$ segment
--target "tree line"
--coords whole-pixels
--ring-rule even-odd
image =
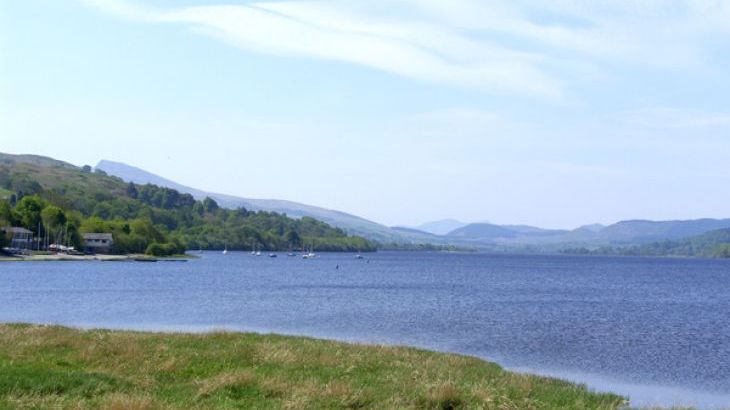
[[[668,240],[639,245],[617,246],[603,246],[595,248],[578,247],[561,250],[567,254],[590,255],[642,256],[671,256],[717,258],[730,258],[730,229],[721,229],[712,231],[699,235],[678,240]]]
[[[82,233],[113,233],[115,253],[143,253],[162,255],[182,253],[187,249],[218,250],[218,249],[275,251],[305,249],[320,251],[375,251],[375,244],[361,237],[348,236],[344,231],[308,217],[296,219],[272,212],[222,208],[211,198],[196,200],[193,196],[173,189],[147,184],[124,183],[118,178],[79,169],[72,171],[83,175],[71,175],[64,178],[50,178],[46,175],[15,172],[12,167],[0,166],[0,188],[11,194],[0,200],[0,226],[20,226],[32,230],[36,236],[48,237],[51,242],[64,243],[82,248]],[[7,246],[7,236],[0,239]]]

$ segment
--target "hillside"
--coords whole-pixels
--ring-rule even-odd
[[[12,193],[9,198],[0,202],[0,226],[14,225],[27,227],[38,234],[51,237],[55,241],[67,241],[80,247],[80,234],[84,232],[109,232],[114,234],[116,251],[124,253],[149,251],[149,247],[155,244],[166,248],[169,252],[182,250],[186,247],[196,249],[245,249],[278,250],[308,248],[319,250],[374,250],[374,245],[363,238],[350,236],[341,230],[311,218],[294,219],[272,212],[256,212],[241,208],[232,210],[222,209],[213,199],[196,200],[192,195],[155,185],[126,183],[119,178],[44,157],[0,154],[0,187]]]
[[[514,238],[519,232],[501,226],[485,223],[475,223],[464,226],[448,233],[448,237],[463,238],[478,241],[490,241],[501,238]]]
[[[725,228],[678,240],[667,240],[641,245],[618,247],[603,247],[592,250],[581,248],[568,250],[569,253],[600,254],[639,256],[674,256],[720,258],[730,258],[730,229]]]
[[[711,231],[721,229],[730,228],[730,219],[699,219],[695,220],[663,221],[632,220],[630,221],[622,221],[604,228],[598,233],[598,237],[606,242],[617,243],[625,242],[632,243],[645,243],[666,240],[674,240],[702,234]]]
[[[520,225],[497,225],[482,223],[470,224],[448,233],[447,237],[476,243],[497,245],[506,248],[517,248],[527,246],[532,246],[545,251],[552,251],[584,247],[602,247],[640,245],[661,241],[671,241],[702,234],[713,230],[730,228],[730,219],[700,219],[696,220],[664,221],[650,221],[640,220],[622,221],[608,226],[596,225],[583,226],[573,230],[550,230]]]
[[[342,229],[349,234],[362,236],[375,241],[387,243],[413,243],[439,241],[443,240],[414,232],[406,232],[395,230],[385,226],[348,213],[313,206],[285,200],[244,198],[230,195],[209,192],[186,186],[146,171],[123,163],[103,160],[96,165],[96,169],[100,169],[111,175],[117,176],[125,181],[141,184],[149,183],[174,189],[180,192],[187,193],[200,200],[206,197],[214,198],[222,207],[232,209],[243,207],[249,210],[275,212],[296,218],[309,217],[322,221],[334,227]]]

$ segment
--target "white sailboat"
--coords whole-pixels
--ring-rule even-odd
[[[317,257],[317,256],[313,251],[314,246],[312,245],[309,252],[303,254],[302,257],[304,259],[312,259]]]

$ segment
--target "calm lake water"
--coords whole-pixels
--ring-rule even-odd
[[[546,374],[587,383],[592,388],[630,395],[633,405],[693,405],[705,408],[730,407],[730,261],[560,256],[509,256],[499,255],[379,252],[357,261],[352,254],[325,254],[317,259],[255,257],[246,253],[207,253],[201,259],[180,263],[80,262],[0,263],[0,322],[54,323],[73,326],[159,330],[209,330],[213,328],[305,335],[353,341],[405,344],[474,355],[497,362],[511,369]]]

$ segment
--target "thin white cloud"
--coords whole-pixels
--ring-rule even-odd
[[[707,112],[690,109],[683,109],[667,107],[646,107],[621,113],[620,118],[631,125],[650,128],[667,129],[699,128],[716,127],[721,127],[725,128],[730,127],[730,113],[714,112]]]
[[[708,50],[718,37],[730,35],[730,0],[637,0],[629,1],[595,0],[515,1],[509,0],[393,0],[386,2],[355,0],[260,1],[243,5],[212,5],[155,10],[122,0],[80,0],[115,15],[136,20],[188,24],[200,32],[208,34],[241,48],[262,53],[333,60],[360,65],[421,81],[479,89],[497,93],[516,93],[563,99],[567,89],[584,81],[604,78],[620,63],[663,70],[710,69],[713,52]]]
[[[354,63],[422,81],[480,89],[496,92],[520,93],[559,98],[562,89],[558,80],[541,69],[538,63],[543,57],[534,53],[513,51],[506,47],[474,40],[443,27],[427,23],[398,19],[387,22],[378,21],[365,13],[346,8],[335,2],[265,2],[246,5],[204,6],[161,11],[142,9],[120,0],[84,0],[85,2],[122,17],[150,21],[191,24],[198,30],[221,39],[244,49],[270,54],[303,56]]]
[[[700,67],[707,63],[703,47],[706,39],[722,34],[730,34],[730,3],[726,0],[642,0],[626,1],[604,0],[567,0],[518,2],[503,0],[455,0],[447,2],[439,0],[398,0],[414,8],[419,8],[427,15],[452,26],[473,30],[485,30],[500,33],[527,41],[526,47],[536,47],[547,53],[546,47],[552,48],[553,53],[572,51],[579,54],[573,58],[593,58],[614,62],[626,62],[655,67]]]

